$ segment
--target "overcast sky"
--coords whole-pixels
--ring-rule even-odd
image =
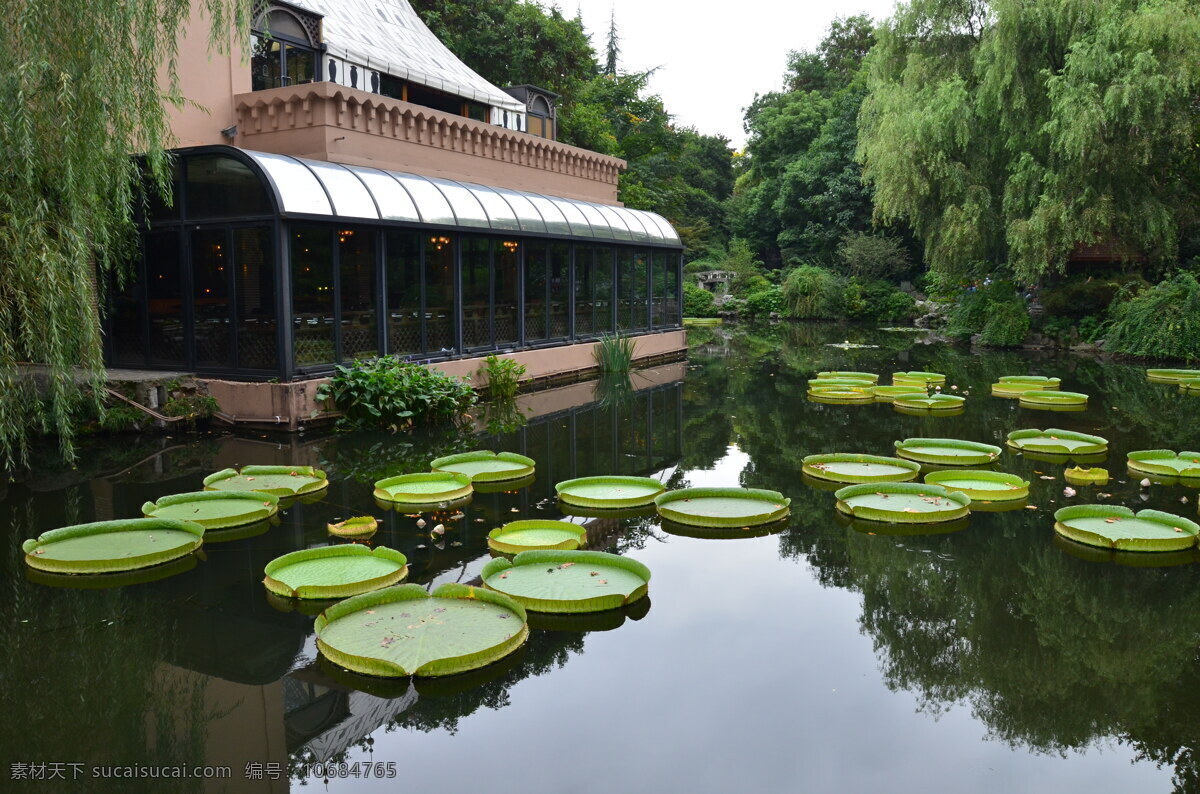
[[[789,2],[785,0],[736,0],[732,2],[682,2],[678,0],[559,0],[564,15],[573,16],[578,8],[595,47],[602,59],[611,12],[615,11],[621,47],[621,68],[629,72],[659,67],[649,87],[661,97],[678,124],[696,127],[701,133],[726,135],[737,149],[744,144],[742,112],[756,94],[780,88],[789,50],[811,49],[819,42],[832,19],[864,12],[877,20],[890,15],[896,0],[848,0],[844,2]]]

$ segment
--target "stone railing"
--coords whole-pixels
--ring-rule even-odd
[[[327,82],[278,88],[236,95],[233,99],[238,120],[236,144],[245,148],[351,164],[366,165],[548,193],[604,203],[616,203],[617,180],[626,163],[620,159],[448,113]]]

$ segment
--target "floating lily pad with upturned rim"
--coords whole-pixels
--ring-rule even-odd
[[[169,561],[129,571],[118,571],[81,575],[73,573],[58,573],[27,566],[25,568],[25,576],[28,581],[38,584],[56,588],[97,590],[146,584],[163,580],[191,570],[199,564],[200,555],[192,553]]]
[[[734,540],[763,537],[779,533],[787,529],[791,523],[787,517],[765,524],[715,527],[684,524],[660,517],[660,527],[665,533],[676,536],[705,540]]]
[[[411,504],[427,505],[442,502],[449,502],[470,496],[474,489],[469,475],[452,472],[429,472],[394,476],[377,481],[374,485],[374,495],[378,500]]]
[[[1187,378],[1179,380],[1179,391],[1192,394],[1200,393],[1200,377],[1196,377],[1192,378]]]
[[[1089,398],[1086,394],[1074,392],[1050,390],[1035,390],[1021,392],[1019,399],[1021,405],[1028,406],[1069,407],[1086,406]]]
[[[897,537],[925,536],[950,534],[964,530],[969,526],[969,517],[938,523],[888,523],[856,518],[840,511],[835,511],[834,515],[836,523],[864,535]]]
[[[655,501],[659,515],[676,523],[706,527],[736,527],[772,523],[788,516],[790,501],[777,491],[746,488],[688,488],[667,492],[656,497]]]
[[[423,587],[413,584],[391,587],[343,600],[324,611],[315,622],[318,649],[331,661],[354,672],[382,677],[445,676],[482,668],[515,652],[529,637],[525,607],[499,592],[447,582],[430,594]]]
[[[436,458],[430,463],[431,469],[466,474],[475,482],[492,482],[512,480],[527,477],[535,473],[535,461],[525,456],[509,452],[496,453],[488,450],[480,450]]]
[[[1115,505],[1072,505],[1055,511],[1055,531],[1071,540],[1089,545],[1126,551],[1153,552],[1167,552],[1187,549],[1195,545],[1200,526],[1188,519],[1164,512],[1147,509],[1136,513],[1127,507]]]
[[[869,388],[875,385],[874,381],[861,378],[839,377],[837,378],[822,378],[812,379],[807,382],[807,389],[811,392],[814,388],[833,387],[846,387]]]
[[[88,523],[48,531],[21,544],[26,563],[33,568],[57,574],[95,574],[132,571],[172,561],[195,552],[203,543],[204,527],[192,522],[153,517]]]
[[[912,480],[919,476],[920,470],[919,464],[898,458],[857,454],[833,453],[806,456],[802,462],[802,471],[810,477],[845,484],[872,482],[899,482]]]
[[[875,401],[880,402],[892,402],[896,396],[913,394],[916,387],[903,385],[887,385],[883,386],[875,386],[872,390]]]
[[[1196,560],[1196,551],[1191,548],[1176,551],[1150,553],[1135,551],[1124,551],[1106,547],[1100,547],[1083,544],[1057,533],[1054,536],[1054,545],[1071,556],[1093,563],[1122,565],[1127,567],[1148,568],[1170,567],[1193,564]]]
[[[1147,369],[1147,379],[1152,382],[1163,383],[1178,383],[1183,380],[1195,378],[1200,378],[1200,370],[1190,369]]]
[[[897,408],[906,408],[911,410],[930,411],[949,411],[961,409],[965,402],[965,398],[956,395],[940,394],[928,394],[924,392],[912,392],[895,396],[892,400],[893,406]]]
[[[807,396],[810,401],[834,404],[874,403],[873,387],[865,386],[858,387],[852,386],[823,386],[809,388]]]
[[[963,493],[970,497],[974,506],[976,500],[995,502],[1027,499],[1029,492],[1029,482],[1016,475],[1007,473],[988,470],[947,470],[938,472],[932,472],[925,475],[925,482]]]
[[[644,506],[653,504],[656,497],[665,491],[663,484],[654,478],[644,477],[610,475],[579,478],[559,482],[554,486],[560,501],[578,506],[605,509],[619,509]]]
[[[277,514],[267,519],[257,522],[224,529],[209,529],[205,531],[204,540],[206,548],[216,544],[230,543],[260,536],[267,533],[272,528],[279,525],[281,521]]]
[[[375,498],[374,503],[380,510],[405,514],[426,513],[432,515],[442,512],[454,512],[459,510],[472,502],[472,494],[458,499],[443,502],[425,503],[393,502]]]
[[[535,519],[527,519],[510,522],[490,531],[488,537],[488,546],[494,550],[506,554],[514,554],[531,550],[576,550],[586,542],[586,530],[583,526],[566,521]]]
[[[615,509],[591,508],[573,505],[561,501],[556,503],[557,508],[562,515],[577,517],[603,518],[616,520],[621,519],[651,516],[656,514],[656,506],[652,503],[643,506]]]
[[[625,606],[601,612],[577,613],[554,613],[529,611],[528,616],[529,628],[550,631],[583,632],[612,631],[620,627],[628,620],[639,621],[647,615],[651,607],[651,598],[643,597]]]
[[[946,381],[946,376],[941,373],[922,371],[899,371],[893,373],[892,378],[893,385],[914,385],[919,387],[940,385],[944,385]]]
[[[999,447],[987,444],[956,439],[934,438],[910,438],[895,442],[896,454],[903,458],[920,462],[952,466],[974,466],[990,464],[998,458],[1002,451]]]
[[[949,490],[941,486],[913,483],[869,483],[849,486],[836,492],[838,510],[857,519],[900,524],[935,523],[948,522],[964,518],[970,514],[971,498],[962,492]]]
[[[357,544],[341,544],[300,550],[283,555],[268,563],[265,568],[264,586],[273,593],[287,597],[306,599],[345,598],[396,584],[404,579],[408,572],[407,559],[404,554],[383,546],[372,548]]]
[[[864,380],[872,384],[877,383],[879,378],[878,374],[874,373],[854,371],[824,371],[818,373],[817,379],[845,379]]]
[[[146,502],[142,507],[143,514],[148,517],[164,518],[195,522],[208,529],[221,529],[256,523],[270,518],[278,512],[279,497],[268,493],[233,491],[203,491],[165,496],[154,502]]]
[[[1169,477],[1200,478],[1200,452],[1184,451],[1177,453],[1171,450],[1141,450],[1128,453],[1127,465],[1129,469],[1137,472]]]
[[[205,477],[203,483],[206,490],[263,492],[285,497],[312,494],[328,488],[329,482],[324,471],[308,466],[285,466],[247,465],[240,470],[228,468]]]
[[[360,538],[372,536],[378,530],[378,521],[372,516],[358,516],[339,522],[327,524],[327,529],[330,534],[341,537],[353,537]]]
[[[1057,390],[1061,384],[1060,378],[1042,376],[1002,376],[997,383],[992,384],[991,388],[993,396],[1010,397],[1018,397],[1026,391],[1039,390]]]
[[[1078,455],[1094,455],[1106,453],[1108,449],[1108,440],[1103,437],[1053,428],[1043,430],[1033,429],[1024,429],[1010,432],[1007,437],[1007,442],[1010,447],[1022,451],[1038,452],[1071,456]]]
[[[536,481],[535,475],[531,474],[520,478],[497,481],[475,481],[473,485],[476,492],[480,494],[501,493],[514,493],[535,483]]]
[[[1077,466],[1073,468],[1064,469],[1064,479],[1069,483],[1075,485],[1103,485],[1107,483],[1109,479],[1109,474],[1107,470],[1103,468],[1082,468]]]
[[[557,613],[597,612],[622,607],[647,595],[650,569],[635,560],[606,552],[545,550],[520,552],[511,562],[505,558],[495,558],[486,564],[480,575],[485,586],[509,596],[528,610]]]

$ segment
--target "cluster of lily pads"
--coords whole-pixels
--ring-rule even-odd
[[[891,385],[878,385],[879,376],[874,373],[850,371],[825,371],[808,382],[808,397],[811,401],[835,404],[846,404],[888,402],[900,413],[931,413],[948,414],[961,412],[965,401],[965,395],[942,393],[947,378],[940,373],[918,371],[893,373]]]

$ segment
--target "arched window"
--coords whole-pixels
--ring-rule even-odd
[[[546,98],[542,96],[534,96],[528,106],[527,117],[527,131],[531,134],[550,139],[555,138],[552,110]]]
[[[319,23],[316,19],[302,19],[294,12],[277,7],[270,9],[260,17],[252,33],[252,90],[261,90],[316,81],[320,72],[317,51]]]

